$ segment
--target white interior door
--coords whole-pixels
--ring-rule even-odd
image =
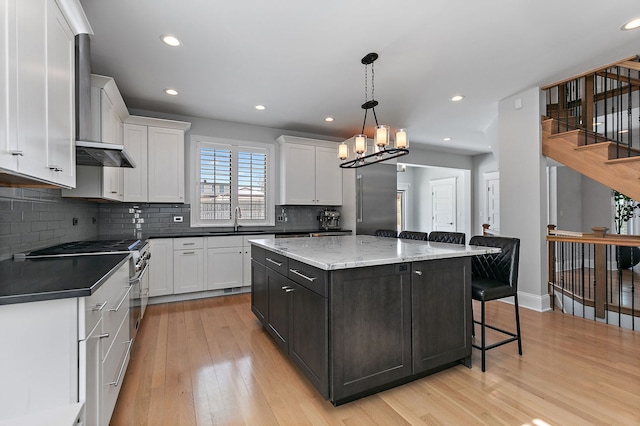
[[[499,172],[485,173],[485,216],[486,222],[482,222],[489,224],[491,229],[498,232],[500,228],[500,207],[499,200],[500,196],[499,187]]]
[[[434,180],[430,181],[430,186],[432,197],[432,231],[450,231],[455,232],[457,228],[456,221],[456,178],[449,178],[445,179]]]

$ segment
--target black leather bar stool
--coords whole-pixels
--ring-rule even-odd
[[[427,239],[428,234],[423,232],[411,231],[402,231],[398,234],[398,238],[404,239],[419,240],[426,241]]]
[[[502,252],[495,254],[477,255],[472,257],[472,298],[481,302],[481,321],[473,320],[474,324],[481,324],[481,345],[472,344],[473,347],[481,350],[482,369],[483,373],[486,368],[485,356],[486,351],[514,341],[518,341],[518,353],[522,356],[522,348],[520,328],[518,299],[517,290],[520,240],[516,238],[489,236],[473,236],[468,245],[499,247]],[[487,324],[485,320],[485,306],[486,302],[513,296],[514,300],[516,327],[516,333]],[[487,346],[485,332],[487,327],[510,337]]]
[[[385,237],[391,237],[396,238],[397,236],[397,231],[393,230],[379,229],[374,232],[374,236]]]
[[[464,233],[456,232],[436,231],[432,231],[428,237],[428,241],[464,245],[465,243],[466,237]]]

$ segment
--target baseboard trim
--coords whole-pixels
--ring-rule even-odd
[[[550,301],[550,295],[536,295],[519,291],[518,293],[519,307],[525,308],[539,312],[545,312],[551,310]],[[514,302],[512,297],[500,299],[500,301],[511,304],[515,303]]]

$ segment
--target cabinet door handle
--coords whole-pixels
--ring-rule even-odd
[[[128,299],[130,293],[133,287],[133,286],[129,285],[127,290],[121,301],[119,303],[116,308],[113,308],[109,310],[112,312],[117,312],[120,308],[124,302],[124,301]]]
[[[281,289],[286,291],[287,290],[291,288],[287,286],[286,286],[282,286]]]
[[[62,172],[63,170],[63,169],[59,167],[54,165],[49,165],[51,166],[48,166],[50,170],[54,171],[55,172]]]
[[[195,245],[195,242],[191,242],[189,243],[184,243],[181,245],[185,246],[188,246]]]
[[[134,340],[130,340],[126,343],[128,343],[127,351],[126,352],[116,380],[113,382],[109,383],[109,385],[114,385],[112,386],[117,387],[123,374],[126,363],[127,358],[129,355],[133,341]]]
[[[109,333],[103,333],[105,334],[101,334],[97,336],[97,337],[101,339],[103,338],[107,338],[109,337]]]
[[[117,191],[111,191],[112,194],[117,194]]]
[[[284,291],[288,293],[288,292],[292,292],[295,290],[292,288],[288,288]]]
[[[22,151],[11,151],[11,155],[16,156],[22,156],[24,155]]]
[[[318,278],[316,277],[309,277],[301,273],[297,270],[293,269],[289,269],[289,271],[311,282],[315,281]]]
[[[196,253],[193,251],[189,251],[191,252],[183,252],[182,255],[193,255]]]
[[[414,271],[415,274],[419,276],[423,275],[422,274],[422,271],[418,270]]]
[[[277,265],[275,266],[281,267],[283,263],[279,262],[276,261],[267,257],[266,260],[267,261],[271,263]]]
[[[92,311],[102,311],[108,302],[109,301],[106,301],[101,304],[96,304],[92,309]]]

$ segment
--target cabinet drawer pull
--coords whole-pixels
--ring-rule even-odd
[[[271,263],[277,265],[275,266],[281,267],[283,263],[279,262],[276,261],[272,259],[267,257],[266,260],[267,261]]]
[[[11,151],[11,155],[16,156],[22,156],[24,155],[22,151]]]
[[[106,301],[101,304],[96,304],[92,309],[92,311],[102,311],[108,302],[109,301]]]
[[[290,289],[290,287],[286,286],[282,286],[281,289],[287,291],[285,290]]]
[[[284,291],[288,293],[288,292],[292,292],[295,290],[292,288],[288,288]]]
[[[48,166],[50,170],[54,171],[55,172],[62,172],[63,170],[63,169],[57,166],[53,165],[49,166]]]
[[[289,269],[289,271],[311,282],[315,281],[318,278],[316,277],[309,277],[301,273],[297,270],[293,269]]]
[[[196,253],[193,251],[189,251],[191,252],[183,252],[182,255],[193,255]]]
[[[97,337],[101,339],[106,338],[107,338],[109,337],[109,333],[103,333],[105,334],[101,334],[97,336]]]
[[[195,242],[192,242],[188,243],[182,243],[183,246],[188,246],[195,245]]]
[[[117,387],[123,374],[126,363],[127,358],[129,355],[131,348],[133,340],[130,340],[126,343],[128,343],[127,351],[126,352],[121,366],[117,377],[115,381],[108,384]]]
[[[122,299],[119,303],[116,308],[113,308],[109,310],[112,312],[117,312],[120,308],[124,302],[124,301],[128,299],[130,293],[133,287],[134,286],[129,286],[125,294]]]
[[[418,270],[417,270],[413,272],[415,273],[415,274],[420,276],[422,275],[422,271]]]

